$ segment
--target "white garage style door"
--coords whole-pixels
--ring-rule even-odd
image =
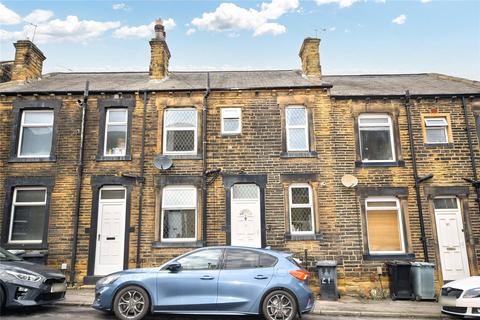
[[[443,280],[446,281],[461,279],[470,275],[466,247],[461,211],[459,201],[456,197],[440,197],[434,199],[435,211],[435,217],[438,236],[438,243],[441,261]]]
[[[106,275],[115,272],[120,271],[124,269],[125,224],[126,216],[126,191],[124,187],[111,186],[100,189],[98,214],[95,265],[94,275]]]
[[[231,215],[231,245],[236,246],[243,246],[260,248],[262,244],[261,233],[261,221],[260,198],[260,190],[258,186],[254,184],[235,184],[232,188]]]

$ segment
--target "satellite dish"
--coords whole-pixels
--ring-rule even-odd
[[[354,176],[349,174],[345,174],[341,179],[342,185],[348,188],[349,188],[357,186],[358,182],[358,179]]]
[[[165,155],[156,155],[154,158],[154,166],[159,169],[162,170],[166,170],[172,167],[172,163],[173,165],[171,158]]]

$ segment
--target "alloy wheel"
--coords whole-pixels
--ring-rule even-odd
[[[269,298],[266,306],[268,315],[270,319],[281,320],[290,319],[292,314],[295,312],[293,306],[291,299],[286,295],[282,293],[278,293]]]
[[[145,299],[144,295],[140,292],[134,289],[130,289],[122,294],[119,300],[118,305],[118,310],[122,316],[128,319],[135,319],[138,315],[142,313],[145,307]]]

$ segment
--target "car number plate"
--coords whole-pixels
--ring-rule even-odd
[[[455,307],[456,305],[456,298],[451,296],[441,296],[440,295],[439,300],[440,305],[445,306]]]
[[[51,291],[52,293],[57,292],[62,292],[66,291],[67,287],[66,281],[62,283],[58,283],[52,284],[51,289]]]

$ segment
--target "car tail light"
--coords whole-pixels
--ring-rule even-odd
[[[310,273],[304,270],[293,270],[289,272],[292,276],[301,281],[305,281],[309,278],[310,274]]]

